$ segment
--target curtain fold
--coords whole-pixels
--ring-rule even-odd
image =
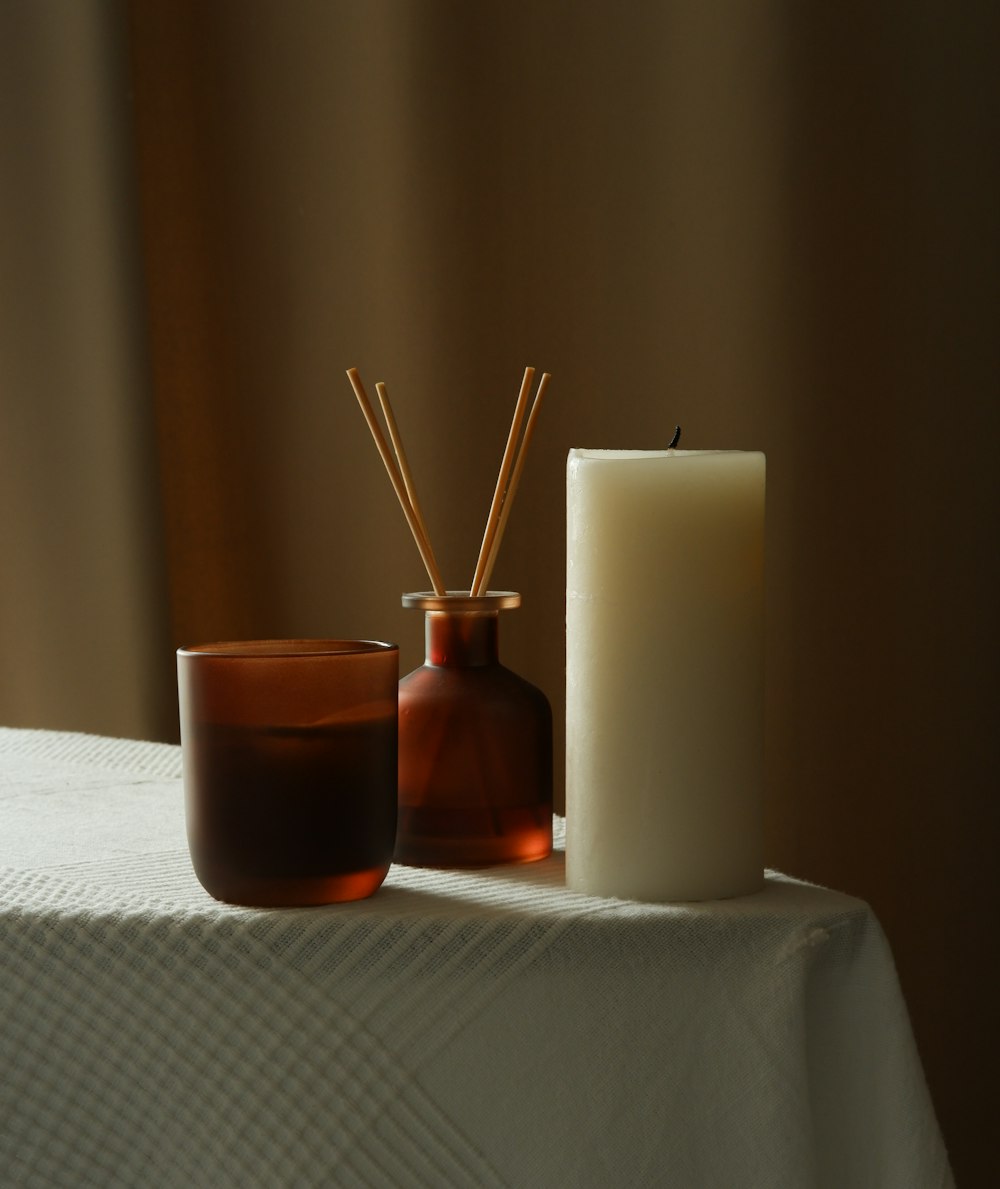
[[[0,412],[0,717],[7,725],[50,726],[142,737],[169,733],[175,717],[164,656],[169,648],[154,433],[151,419],[128,92],[127,48],[120,10],[106,4],[7,4],[0,9]]]
[[[91,2],[73,5],[6,3],[0,9],[3,274],[0,278],[0,721],[153,738],[176,738],[173,648],[201,639],[259,636],[379,636],[400,642],[404,670],[420,662],[423,628],[398,597],[428,582],[343,372],[388,383],[447,584],[469,585],[523,366],[554,374],[493,583],[525,595],[503,624],[503,658],[548,692],[559,725],[563,708],[564,470],[567,448],[662,446],[679,421],[686,445],[764,449],[768,455],[768,862],[869,898],[889,931],[960,1184],[986,1163],[986,1072],[975,1060],[992,1010],[981,986],[974,922],[992,928],[996,836],[995,661],[998,337],[997,10],[983,3],[952,6],[641,3],[310,2]]]

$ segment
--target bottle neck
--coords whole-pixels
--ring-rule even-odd
[[[498,612],[474,613],[431,612],[425,612],[425,640],[426,662],[429,666],[470,667],[484,666],[498,663]]]

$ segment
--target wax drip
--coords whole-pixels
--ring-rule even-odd
[[[681,434],[681,428],[678,424],[675,428],[674,434],[667,448],[668,449],[674,449],[678,444]]]

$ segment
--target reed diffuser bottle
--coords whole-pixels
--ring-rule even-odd
[[[470,590],[446,591],[430,542],[392,406],[383,382],[375,385],[385,424],[384,432],[356,368],[347,373],[432,584],[433,592],[403,595],[403,605],[425,611],[426,663],[402,680],[399,687],[398,820],[395,860],[405,864],[442,867],[476,866],[538,860],[550,854],[552,842],[552,715],[544,693],[498,662],[498,621],[500,611],[521,606],[519,593],[487,590],[549,377],[543,373],[528,411],[534,367],[524,373]]]
[[[521,606],[519,593],[491,592],[471,598],[467,592],[448,592],[444,597],[428,593],[403,595],[403,605],[425,611],[426,663],[401,680],[399,691],[399,811],[395,860],[409,865],[455,867],[531,861],[547,857],[552,847],[552,715],[545,693],[500,664],[498,650],[499,612]]]

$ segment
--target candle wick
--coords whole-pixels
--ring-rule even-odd
[[[667,448],[668,450],[676,447],[679,441],[681,433],[681,428],[678,424],[675,428],[674,434]]]

